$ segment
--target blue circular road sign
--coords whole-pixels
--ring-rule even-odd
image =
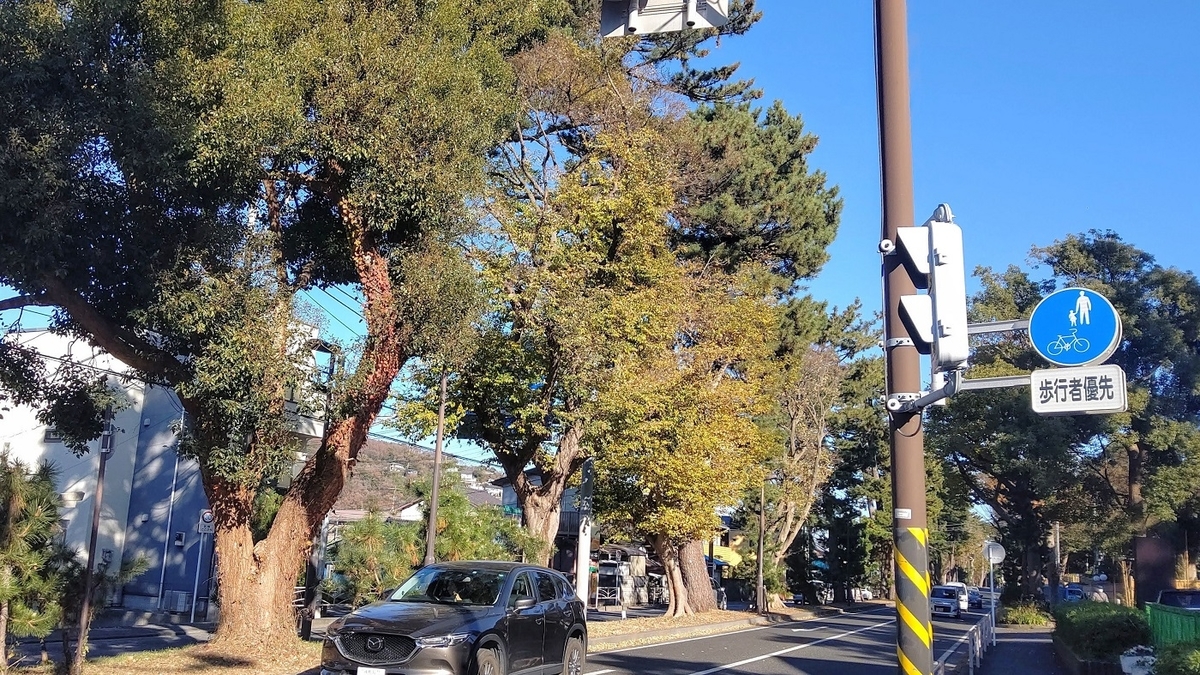
[[[1091,290],[1080,288],[1066,288],[1055,292],[1044,298],[1035,308],[1030,318],[1028,333],[1034,350],[1050,363],[1061,366],[1085,366],[1101,362],[1115,351],[1121,339],[1122,327],[1120,318],[1114,306],[1103,296]]]

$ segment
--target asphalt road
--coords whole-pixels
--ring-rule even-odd
[[[894,609],[882,608],[859,613],[756,628],[725,634],[599,653],[589,654],[585,675],[714,675],[845,675],[893,675],[896,671],[896,631]],[[934,620],[934,655],[937,659],[985,615],[971,612],[959,620]]]

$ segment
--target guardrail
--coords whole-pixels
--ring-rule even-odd
[[[976,667],[982,666],[982,660],[986,651],[994,642],[995,626],[994,628],[990,614],[984,616],[983,620],[972,626],[969,631],[942,653],[940,657],[934,662],[932,675],[946,675],[946,663],[960,650],[966,645],[968,660],[968,675],[974,675]]]

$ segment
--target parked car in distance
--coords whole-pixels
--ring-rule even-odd
[[[1162,605],[1179,608],[1189,611],[1200,612],[1200,590],[1163,590],[1159,592],[1156,602]]]
[[[873,594],[870,589],[863,587],[861,588],[855,588],[851,589],[850,596],[853,601],[857,602],[873,600]]]
[[[962,610],[959,605],[959,588],[948,586],[934,586],[931,590],[930,596],[931,604],[931,611],[934,616],[950,616],[956,619],[961,618]]]
[[[581,675],[585,664],[587,636],[585,607],[566,578],[548,568],[511,562],[467,561],[431,565],[421,568],[382,601],[366,605],[330,623],[323,642],[321,675],[394,675],[398,673],[444,673],[448,675]]]
[[[1070,585],[1065,588],[1063,597],[1066,602],[1080,602],[1084,600],[1085,596],[1083,589],[1078,586],[1072,586]]]
[[[975,587],[967,587],[968,597],[968,608],[977,608],[982,609],[983,605],[982,594],[979,588]]]

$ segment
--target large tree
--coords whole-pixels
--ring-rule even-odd
[[[176,389],[192,421],[186,450],[200,460],[205,489],[216,514],[222,609],[218,639],[263,642],[292,635],[291,589],[313,533],[336,498],[402,363],[431,342],[421,332],[439,331],[439,292],[455,277],[451,243],[461,230],[464,203],[482,177],[483,156],[501,134],[512,110],[509,56],[534,41],[545,17],[537,4],[485,0],[318,3],[301,1],[167,3],[150,0],[60,3],[30,0],[1,6],[4,130],[0,208],[0,281],[18,292],[2,308],[33,304],[56,307],[55,329],[88,338],[129,365],[137,377]],[[297,444],[283,417],[285,393],[307,377],[294,352],[303,346],[294,311],[298,290],[335,284],[353,285],[362,297],[367,335],[335,394],[324,441],[290,485],[266,539],[254,541],[251,524],[255,495],[269,485]],[[13,397],[54,414],[71,392],[50,385],[9,389]],[[4,349],[5,375],[33,372],[31,355],[10,345]],[[92,405],[70,409],[98,421],[100,408],[94,397],[77,398]]]

